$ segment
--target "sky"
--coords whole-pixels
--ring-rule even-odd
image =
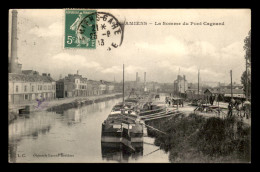
[[[200,69],[200,81],[230,83],[230,70],[232,70],[233,76],[233,81],[239,83],[242,73],[245,69],[244,49],[243,51],[244,40],[251,28],[251,11],[248,9],[220,9],[216,10],[210,9],[143,9],[102,9],[97,11],[102,12],[108,12],[112,14],[121,22],[142,22],[153,23],[146,25],[125,25],[124,30],[124,37],[122,45],[116,49],[108,51],[99,47],[95,49],[64,49],[64,41],[65,13],[63,9],[18,9],[18,58],[23,70],[35,70],[41,73],[50,73],[54,79],[58,79],[61,75],[63,77],[70,73],[75,74],[78,70],[81,75],[90,79],[99,80],[122,81],[122,64],[125,63],[125,80],[135,80],[136,72],[138,72],[142,82],[144,71],[147,76],[147,81],[152,81],[172,83],[176,78],[178,74],[185,75],[188,82],[197,82],[198,69]],[[191,22],[198,23],[202,22],[213,23],[224,23],[224,25],[213,26],[205,25],[182,25],[183,22]],[[160,23],[164,22],[181,23],[181,25],[155,25],[155,22]],[[9,27],[11,27],[11,9],[9,12]]]

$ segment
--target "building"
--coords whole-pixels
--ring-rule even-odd
[[[31,75],[39,75],[39,72],[32,70],[22,70],[22,74]],[[49,76],[51,75],[49,74],[48,74]]]
[[[100,91],[100,94],[106,94],[107,86],[103,80],[100,80],[99,84],[98,82],[98,87]]]
[[[221,101],[223,100],[227,101],[227,102],[231,100],[231,89],[229,89],[223,88],[225,89],[219,88],[215,88],[211,89],[207,89],[204,91],[204,95],[208,98],[211,96],[213,96],[217,97],[219,94],[219,97]],[[243,89],[234,89],[232,90],[233,98],[245,99],[245,95]]]
[[[88,80],[87,83],[88,84],[87,91],[87,96],[100,95],[101,93],[100,86],[99,88],[100,81]]]
[[[181,93],[185,93],[185,92],[188,88],[188,83],[184,74],[183,77],[179,75],[178,75],[176,80],[174,82],[174,93],[177,94]]]
[[[204,92],[205,95],[208,96],[215,96],[220,95],[218,94],[224,95],[224,90],[217,88],[212,88],[210,89],[206,89]]]
[[[51,77],[44,74],[42,75],[34,74],[36,75],[28,75],[16,73],[9,73],[9,88],[8,92],[9,98],[9,103],[16,104],[24,104],[29,103],[35,101],[38,99],[44,98],[46,100],[51,100],[55,98],[56,96],[56,84],[54,80]]]
[[[84,96],[91,96],[104,94],[109,93],[113,93],[115,89],[115,87],[113,83],[102,80],[99,81],[89,80],[81,75],[77,72],[77,74],[70,74],[64,78],[57,81],[56,84],[56,92],[57,98],[75,97]]]
[[[174,89],[174,85],[173,87],[172,83],[161,83],[160,85],[159,92],[166,93],[173,93]]]
[[[115,91],[115,87],[114,83],[105,81],[102,82],[104,82],[106,86],[106,90],[105,93],[109,93],[108,94],[116,92]]]
[[[159,92],[161,90],[161,86],[158,82],[150,81],[151,82],[146,82],[146,91],[153,92]]]
[[[245,98],[245,94],[243,89],[232,89],[232,93],[234,98]],[[223,89],[225,99],[226,98],[231,98],[231,89]]]
[[[232,88],[235,89],[243,89],[243,85],[241,84],[239,84],[235,82],[232,83]],[[220,87],[223,89],[231,89],[231,82],[230,84],[222,86]]]
[[[41,75],[39,75],[39,72],[31,70],[22,70],[22,64],[18,64],[17,48],[18,50],[17,43],[17,11],[13,9],[12,14],[12,22],[11,45],[11,56],[9,59],[8,73],[9,71],[8,80],[9,87],[8,92],[9,104],[25,104],[33,102],[43,98],[46,100],[50,100],[56,98],[56,86],[55,81],[51,78],[50,74],[44,73]]]
[[[88,94],[87,88],[88,84],[88,82],[87,78],[82,77],[82,75],[79,75],[77,70],[77,74],[71,75],[73,74],[70,74],[64,78],[57,81],[56,82],[56,93],[57,98],[74,97],[83,96],[87,96]]]

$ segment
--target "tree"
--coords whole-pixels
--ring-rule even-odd
[[[247,37],[244,40],[244,44],[245,42],[243,49],[244,47],[245,53],[245,57],[246,61],[247,71],[244,71],[241,77],[241,83],[242,83],[244,87],[244,91],[246,92],[247,91],[246,88],[248,88],[248,92],[245,94],[248,96],[252,95],[251,94],[251,71],[250,73],[251,69],[251,30],[250,30]]]
[[[247,84],[246,82],[248,82],[248,96],[252,95],[251,94],[251,82],[250,75],[248,75],[248,81],[246,81],[246,71],[244,71],[241,77],[241,83],[243,84],[244,88],[244,92],[246,92],[246,88]]]
[[[243,49],[244,47],[245,52],[246,51],[245,57],[246,61],[247,59],[249,64],[251,67],[251,30],[250,30],[247,37],[244,39],[244,44],[245,42]]]

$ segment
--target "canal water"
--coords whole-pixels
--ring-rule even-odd
[[[121,99],[114,99],[107,101],[59,112],[50,112],[44,111],[38,112],[34,112],[27,116],[20,117],[9,125],[9,162],[53,162],[51,163],[59,162],[82,163],[117,162],[158,163],[169,162],[168,154],[158,148],[157,146],[153,145],[154,139],[149,137],[144,137],[144,143],[141,151],[134,153],[130,153],[121,149],[109,149],[101,145],[101,124],[107,117],[112,108],[117,102],[121,101]]]

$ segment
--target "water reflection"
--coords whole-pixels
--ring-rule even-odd
[[[101,143],[102,157],[103,160],[110,161],[124,162],[128,162],[130,159],[134,159],[137,160],[138,158],[143,156],[143,143],[136,144],[132,144],[133,148],[134,146],[135,151],[132,151],[127,147],[120,143]]]
[[[153,151],[158,148],[151,145],[132,145],[137,149],[133,153],[123,146],[113,146],[105,144],[101,144],[101,127],[103,122],[107,117],[113,106],[122,99],[114,99],[104,102],[100,102],[63,111],[50,112],[44,111],[33,112],[28,116],[29,118],[22,116],[9,125],[9,144],[8,146],[9,162],[79,162],[83,163],[90,162],[139,162],[143,159],[143,155]],[[36,154],[58,154],[61,153],[74,155],[74,158],[38,158],[32,155]],[[154,155],[157,156],[160,154],[152,154],[145,158],[151,158],[147,161],[152,162],[155,157],[151,157]],[[167,155],[163,157],[167,162]],[[24,153],[27,157],[21,157]]]
[[[43,115],[43,113],[35,113],[37,114],[32,114],[31,113],[30,118],[26,117],[19,117],[19,119],[9,125],[9,139],[13,139],[14,138],[18,139],[19,137],[26,136],[30,136],[37,137],[39,132],[46,134],[50,129],[52,124],[55,123],[55,119],[53,119],[52,114],[48,115]]]
[[[65,110],[63,114],[64,116],[64,117],[67,121],[67,125],[69,126],[74,124],[79,123],[81,122],[82,114],[84,113],[84,109],[80,108],[76,108],[74,109],[70,109],[66,111]]]

